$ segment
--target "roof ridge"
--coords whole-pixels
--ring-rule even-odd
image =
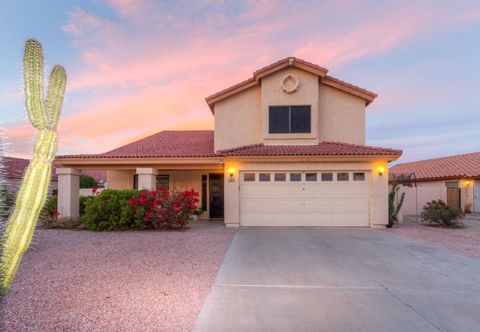
[[[393,166],[391,168],[402,165],[408,165],[420,163],[425,162],[434,161],[438,161],[442,160],[455,158],[467,156],[480,154],[480,150],[479,152],[472,152],[455,155],[440,157],[426,159],[413,161],[395,164],[397,165]]]

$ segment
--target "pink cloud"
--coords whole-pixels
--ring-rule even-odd
[[[347,62],[387,52],[450,27],[479,19],[479,11],[466,7],[459,10],[460,5],[440,6],[434,1],[413,4],[402,2],[387,5],[376,3],[368,5],[361,1],[338,1],[320,4],[316,1],[297,2],[275,1],[254,1],[238,2],[207,0],[196,2],[171,2],[116,0],[104,1],[116,12],[119,18],[107,18],[81,8],[69,12],[69,19],[63,28],[78,52],[79,65],[70,72],[67,93],[86,97],[69,104],[59,128],[61,153],[101,152],[151,133],[166,129],[212,128],[212,116],[204,100],[208,95],[250,77],[254,70],[286,56],[295,55],[334,70]],[[22,147],[21,139],[32,134],[20,125],[13,125],[6,132]]]

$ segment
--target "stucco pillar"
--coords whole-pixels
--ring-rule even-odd
[[[226,227],[240,227],[240,198],[239,183],[240,179],[239,172],[240,166],[239,164],[229,160],[225,160],[224,175],[225,182],[224,183],[224,220]],[[229,169],[233,170],[233,176],[230,176]]]
[[[156,176],[159,172],[155,169],[151,168],[138,168],[136,169],[136,173],[138,176],[138,189],[140,190],[144,189],[151,190],[155,190],[156,188]]]
[[[61,218],[79,218],[79,181],[80,171],[76,169],[72,168],[57,168],[56,173],[58,177],[58,204],[57,208]]]

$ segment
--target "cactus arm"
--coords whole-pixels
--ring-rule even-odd
[[[47,114],[49,121],[49,128],[54,129],[57,127],[63,101],[63,98],[66,86],[66,73],[64,68],[59,65],[55,65],[51,71],[47,93],[46,105],[47,109]]]
[[[23,62],[24,68],[24,77],[25,103],[27,112],[29,119],[33,126],[39,129],[46,128],[48,120],[43,100],[44,96],[44,83],[43,52],[41,44],[35,40],[31,39],[26,42],[26,44]]]

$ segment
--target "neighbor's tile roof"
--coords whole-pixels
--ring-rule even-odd
[[[26,159],[10,157],[4,156],[2,162],[3,173],[6,178],[14,178],[19,179],[23,178],[24,173],[30,162],[28,159]]]
[[[15,179],[22,179],[27,168],[29,166],[30,160],[28,159],[4,156],[2,162],[2,172],[6,178]],[[52,180],[57,180],[57,176],[55,173],[55,166],[53,166],[52,173]]]
[[[397,156],[401,155],[402,151],[375,147],[334,142],[323,142],[317,145],[290,145],[268,146],[260,144],[246,146],[220,151],[215,154],[213,145],[214,135],[213,131],[206,130],[204,131],[164,131],[102,154],[74,155],[58,156],[57,159],[78,158],[152,158],[211,157],[234,156],[297,156],[330,155],[388,155]]]
[[[416,180],[430,180],[443,179],[466,178],[480,178],[480,152],[473,153],[426,160],[399,164],[390,169],[390,174],[415,173]]]
[[[219,152],[227,156],[317,156],[340,155],[385,155],[400,156],[403,151],[392,149],[350,144],[338,142],[322,142],[316,145],[268,145],[260,144],[250,145],[221,151]]]
[[[212,130],[189,130],[185,131],[163,131],[110,151],[100,154],[69,155],[65,156],[57,156],[57,159],[68,158],[143,158],[148,157],[167,158],[171,157],[176,158],[187,157],[217,157],[218,155],[214,153],[214,145],[213,140],[214,135]]]

